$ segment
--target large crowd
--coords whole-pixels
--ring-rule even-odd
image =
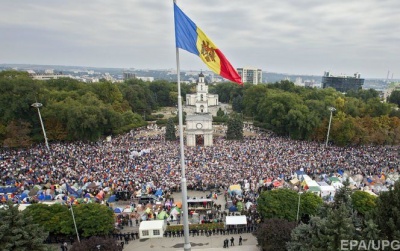
[[[0,156],[0,186],[15,185],[22,191],[31,188],[37,184],[83,184],[94,181],[101,188],[107,188],[113,191],[124,190],[134,192],[151,184],[151,189],[161,189],[165,191],[176,191],[180,190],[181,174],[179,141],[165,141],[163,133],[153,134],[153,129],[143,128],[113,138],[93,143],[76,142],[72,143],[50,143],[50,152],[42,145],[37,145],[27,149],[2,149]],[[243,184],[244,179],[250,182],[249,191],[257,191],[264,180],[269,178],[287,180],[291,179],[296,171],[302,169],[312,177],[324,174],[331,174],[341,170],[353,175],[360,174],[366,177],[392,172],[398,172],[400,168],[400,146],[371,146],[341,147],[331,146],[327,148],[321,143],[292,140],[275,136],[269,133],[258,131],[255,136],[247,137],[242,141],[228,141],[223,138],[214,138],[214,145],[207,147],[184,147],[186,177],[188,189],[203,189],[220,188],[225,190],[232,184]]]

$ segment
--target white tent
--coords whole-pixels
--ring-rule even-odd
[[[18,206],[18,210],[21,211],[25,210],[27,207],[31,205],[32,204],[19,204]]]
[[[139,230],[139,237],[140,239],[153,238],[162,238],[166,229],[165,221],[163,220],[153,220],[151,221],[143,221],[140,223]]]
[[[329,185],[325,183],[327,185],[321,185],[320,187],[321,193],[321,197],[325,197],[327,196],[334,197],[336,189],[332,186]]]
[[[238,216],[226,216],[226,223],[225,221],[226,226],[231,225],[245,225],[247,224],[247,220],[245,215],[242,215]]]

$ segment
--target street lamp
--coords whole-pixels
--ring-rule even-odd
[[[329,136],[331,126],[332,114],[335,110],[336,111],[337,110],[333,107],[330,107],[328,108],[330,112],[330,117],[328,129],[326,143],[326,147],[328,146]]]
[[[299,218],[300,204],[301,196],[302,192],[298,192],[299,198],[298,197],[298,202],[297,217],[297,224],[299,222]]]
[[[71,212],[73,219],[73,221],[77,237],[78,242],[80,243],[80,239],[76,223],[74,215],[73,207],[72,202],[68,203],[70,204]]]
[[[45,144],[48,151],[50,151],[50,150],[46,134],[43,122],[40,111],[40,107],[44,106],[40,103],[36,102],[31,105],[31,106],[37,108],[40,121],[44,137],[45,141]]]

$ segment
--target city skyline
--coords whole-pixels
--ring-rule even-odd
[[[243,5],[242,1],[234,0],[228,2],[219,0],[187,1],[178,0],[177,4],[211,39],[222,51],[235,68],[250,66],[271,72],[281,72],[297,74],[323,75],[324,71],[329,71],[336,75],[344,74],[349,75],[359,72],[364,78],[385,78],[388,70],[398,79],[400,60],[400,50],[398,46],[400,39],[397,26],[400,20],[397,11],[400,7],[400,2],[393,0],[382,1],[368,0],[360,2],[355,0],[322,2],[317,0],[300,1],[292,0],[275,1],[265,0],[254,0]],[[176,69],[173,9],[173,0],[161,1],[152,0],[142,1],[133,0],[85,2],[74,0],[63,2],[44,0],[29,2],[19,0],[3,2],[0,18],[0,33],[3,37],[0,41],[0,64],[34,64],[146,69]],[[180,50],[180,68],[188,70],[208,69],[199,58],[185,51]]]

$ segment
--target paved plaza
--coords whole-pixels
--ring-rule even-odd
[[[258,251],[257,242],[256,238],[250,233],[245,233],[243,234],[213,235],[211,236],[190,236],[189,240],[192,250],[212,251],[225,250],[235,250]],[[164,238],[142,239],[130,240],[129,244],[125,244],[123,250],[155,251],[162,250],[168,251],[183,250],[184,241],[184,237],[162,237]],[[188,190],[188,197],[205,197],[209,192],[194,191]],[[235,246],[231,246],[227,249],[222,247],[225,239],[231,239],[233,236],[235,240],[234,242]],[[134,226],[133,227],[125,226],[121,233],[134,232],[138,232],[138,227]],[[221,204],[224,209],[225,204],[224,196],[220,195],[215,202],[217,204]],[[182,201],[181,193],[173,193],[172,195],[175,201]],[[242,247],[238,245],[240,235],[243,239]],[[173,226],[176,223],[172,223]]]
[[[196,236],[194,237],[190,236],[189,240],[191,244],[191,249],[194,250],[210,251],[227,250],[235,250],[258,251],[257,242],[255,237],[251,234],[246,233],[246,234],[218,235],[208,237],[204,236]],[[163,250],[168,251],[183,250],[184,241],[184,237],[178,237],[172,238],[165,237],[163,238],[146,239],[136,240],[130,241],[129,244],[125,244],[123,250],[129,250],[154,251]],[[227,249],[223,247],[223,242],[225,239],[229,239],[232,237],[236,238],[234,242],[235,246],[231,246]],[[241,246],[238,245],[239,236],[242,236],[243,240],[243,245]]]

